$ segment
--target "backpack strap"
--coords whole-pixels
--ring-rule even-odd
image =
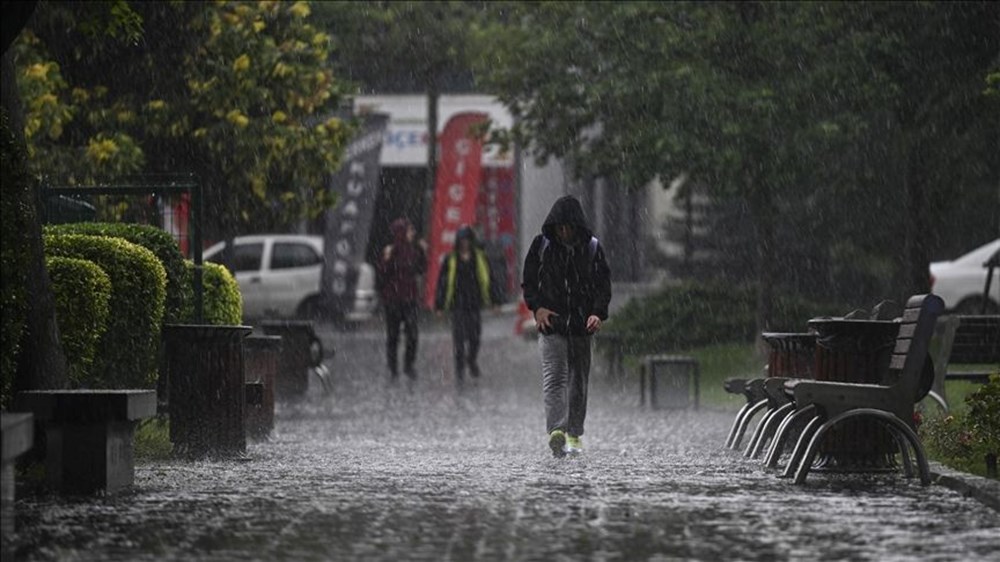
[[[599,241],[595,236],[592,235],[588,243],[588,257],[592,263],[595,259]],[[547,236],[542,235],[543,241],[540,249],[539,250],[539,258],[540,268],[544,263],[544,258],[546,250],[548,249],[551,243]]]

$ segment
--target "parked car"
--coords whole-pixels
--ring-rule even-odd
[[[235,237],[232,263],[226,264],[223,260],[225,242],[220,242],[205,250],[203,260],[224,264],[234,273],[243,297],[244,315],[249,318],[300,318],[317,319],[322,316],[320,296],[324,242],[322,237],[312,235],[263,234]],[[377,306],[374,269],[369,263],[360,263],[358,267],[358,279],[353,307],[344,317],[351,321],[361,321],[371,317]]]
[[[1000,249],[1000,238],[982,246],[954,260],[930,263],[930,270],[932,291],[943,299],[948,310],[960,314],[981,314],[984,296],[984,291],[988,270],[983,264],[991,259],[996,260]],[[1000,267],[994,270],[986,311],[989,314],[1000,314]]]

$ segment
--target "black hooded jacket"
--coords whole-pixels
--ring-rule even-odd
[[[565,196],[556,201],[544,222],[541,235],[535,237],[524,261],[522,287],[527,307],[533,311],[543,307],[554,311],[558,316],[552,319],[555,333],[566,335],[586,335],[586,320],[591,314],[607,320],[611,293],[610,270],[600,243],[592,253],[589,246],[593,235],[578,200],[570,196]],[[576,238],[569,246],[560,242],[555,229],[560,224],[573,225]]]

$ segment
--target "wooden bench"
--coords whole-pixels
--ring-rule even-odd
[[[879,421],[892,435],[902,457],[904,470],[908,478],[914,475],[910,455],[911,450],[916,459],[920,479],[923,486],[930,483],[929,468],[923,448],[913,428],[914,404],[920,395],[920,382],[936,320],[944,307],[943,301],[935,294],[911,296],[906,306],[890,361],[889,374],[892,385],[861,384],[821,381],[794,380],[786,383],[786,391],[795,403],[796,412],[788,419],[799,416],[807,420],[784,473],[785,478],[793,475],[797,484],[804,483],[824,437],[835,427],[847,420],[863,417]],[[781,447],[782,437],[780,428],[774,446]]]
[[[54,490],[65,493],[84,494],[99,492],[110,494],[132,487],[134,479],[134,432],[138,421],[155,415],[157,407],[156,393],[152,390],[38,390],[18,393],[15,398],[14,410],[31,412],[37,422],[43,424],[46,441],[45,462],[47,483]]]
[[[952,380],[961,380],[982,383],[987,382],[990,375],[1000,373],[1000,315],[984,315],[976,316],[954,315],[939,320],[938,325],[940,347],[934,360],[935,378],[931,396],[947,411],[948,407],[945,390],[945,382]],[[950,369],[952,365],[992,365],[992,368],[973,371],[959,371]]]

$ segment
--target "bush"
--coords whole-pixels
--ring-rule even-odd
[[[629,353],[638,355],[676,351],[709,345],[752,342],[756,335],[756,293],[751,286],[733,286],[705,283],[686,283],[681,285],[665,287],[651,296],[632,300],[608,320],[606,333],[623,337]],[[773,331],[803,332],[807,330],[807,322],[810,318],[831,313],[831,306],[819,305],[796,297],[776,296]]]
[[[972,473],[982,476],[987,476],[985,459],[988,454],[997,455],[1000,451],[1000,374],[991,376],[989,382],[981,386],[966,398],[967,411],[931,417],[920,425],[920,434],[929,456],[955,469]]]
[[[49,257],[46,261],[55,299],[56,317],[62,344],[66,355],[69,380],[74,387],[87,384],[91,379],[89,374],[95,355],[99,339],[106,331],[109,314],[112,287],[110,278],[101,268],[91,261],[73,258]]]
[[[969,409],[969,417],[971,421],[973,434],[977,441],[987,453],[1000,454],[1000,372],[990,376],[989,381],[966,399]]]
[[[29,231],[26,218],[33,210],[21,208],[19,193],[30,188],[30,181],[27,171],[24,147],[18,144],[9,127],[7,115],[5,110],[0,118],[0,180],[4,195],[0,202],[0,265],[0,287],[2,326],[0,334],[0,408],[6,408],[17,367],[16,360],[20,341],[27,315],[27,296],[29,257],[27,235]]]
[[[203,296],[204,316],[203,323],[213,325],[238,325],[242,323],[243,310],[242,305],[242,298],[237,281],[229,271],[224,266],[206,261],[203,265],[203,283],[204,291]],[[193,296],[189,300],[182,318],[185,323],[195,323],[194,300]],[[194,263],[189,260],[185,260],[189,285],[193,285]]]
[[[45,232],[53,234],[79,234],[120,238],[143,247],[154,253],[161,263],[166,273],[166,297],[163,322],[175,322],[179,320],[190,294],[186,282],[186,271],[183,255],[172,235],[157,227],[148,225],[119,223],[72,223],[45,227]]]
[[[165,295],[166,273],[156,256],[149,250],[120,238],[80,235],[46,235],[44,239],[47,255],[88,259],[101,267],[110,279],[112,288],[109,325],[99,342],[100,353],[96,357],[88,386],[95,388],[147,388],[152,386],[156,377],[155,351],[158,347]]]

